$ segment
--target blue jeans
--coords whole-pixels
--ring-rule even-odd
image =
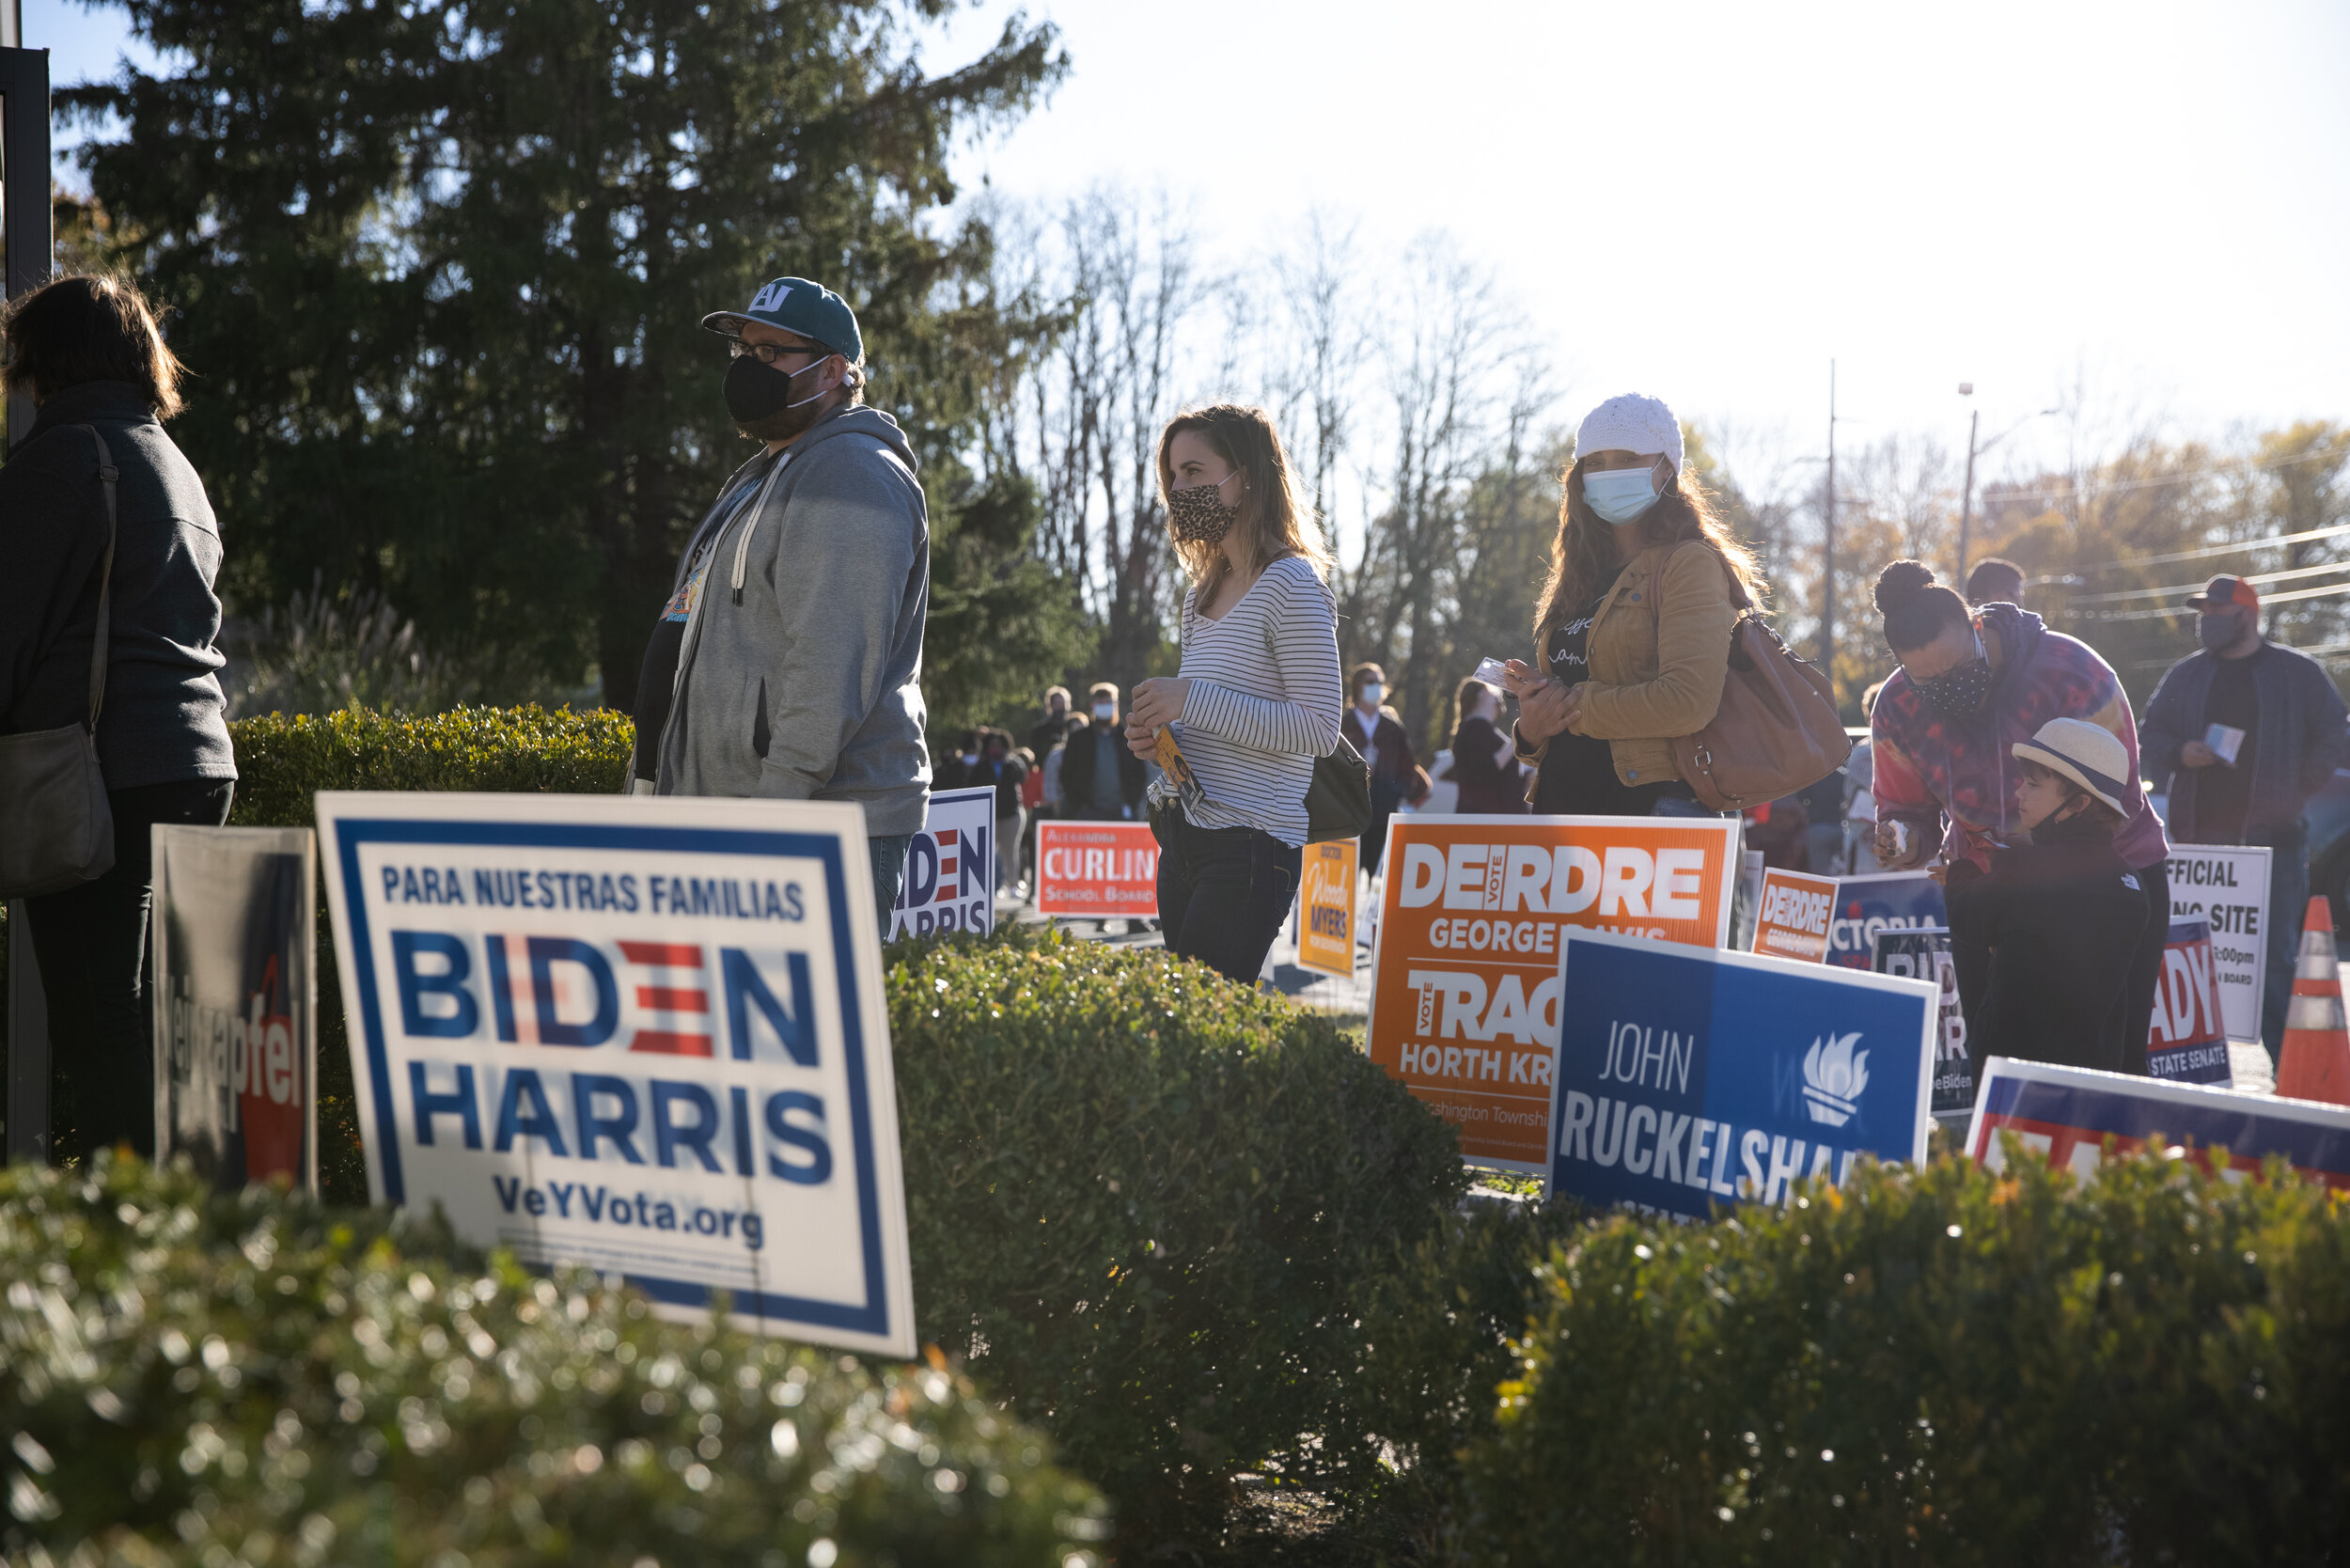
[[[2274,1063],[2280,1057],[2309,893],[2306,826],[2296,823],[2277,828],[2247,831],[2243,841],[2249,845],[2266,845],[2272,849],[2271,881],[2267,909],[2266,959],[2261,1025],[2262,1039]]]
[[[876,906],[882,940],[887,942],[893,911],[902,887],[905,859],[914,835],[870,836],[868,840]]]
[[[1179,808],[1166,808],[1152,812],[1152,827],[1161,848],[1156,883],[1156,898],[1167,949],[1177,956],[1197,959],[1229,979],[1255,987],[1265,958],[1297,893],[1303,853],[1252,828],[1202,829],[1189,823]]]

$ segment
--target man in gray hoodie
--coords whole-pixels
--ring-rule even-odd
[[[854,801],[863,807],[879,917],[885,933],[909,840],[924,823],[932,772],[923,737],[926,712],[918,685],[929,577],[927,510],[910,444],[889,415],[864,406],[862,337],[847,302],[812,281],[784,276],[762,286],[745,310],[713,312],[702,324],[731,341],[724,400],[739,430],[764,448],[729,479],[684,551],[660,632],[678,627],[671,698],[651,726],[641,725],[636,776],[651,776],[662,794]],[[655,657],[648,657],[647,685],[662,685]],[[648,729],[658,733],[658,757],[644,756]]]

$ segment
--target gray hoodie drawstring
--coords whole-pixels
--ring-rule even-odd
[[[768,499],[780,475],[794,454],[788,448],[779,458],[761,486],[752,504],[749,518],[739,540],[730,575],[731,602],[739,606],[743,602],[748,550]]]

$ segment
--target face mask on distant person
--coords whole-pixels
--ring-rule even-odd
[[[2240,635],[2243,629],[2243,618],[2239,612],[2231,611],[2217,614],[2205,614],[2200,617],[2198,628],[2199,642],[2202,648],[2216,651],[2232,645]]]
[[[728,411],[738,424],[750,425],[815,401],[825,394],[822,388],[806,399],[791,400],[792,384],[797,375],[821,367],[830,355],[789,373],[760,362],[754,354],[744,353],[731,360],[721,389]]]
[[[1586,473],[1583,478],[1584,497],[1593,512],[1608,523],[1619,525],[1632,523],[1645,513],[1659,498],[1650,467]]]
[[[1377,682],[1368,682],[1361,688],[1359,700],[1362,706],[1376,708],[1384,699],[1384,686]]]
[[[1217,544],[1228,535],[1237,516],[1238,507],[1224,505],[1221,487],[1239,476],[1236,469],[1220,481],[1170,492],[1167,498],[1171,531],[1179,541]]]
[[[1921,698],[1942,717],[1956,717],[1977,711],[1988,695],[1993,682],[1993,672],[1978,634],[1976,637],[1976,653],[1972,658],[1937,676],[1911,679]]]
[[[1114,702],[1101,701],[1094,704],[1092,709],[1093,716],[1097,721],[1106,724],[1116,717],[1117,711]]]

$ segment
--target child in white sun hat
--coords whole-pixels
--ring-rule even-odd
[[[1977,1017],[1969,1019],[1968,1049],[1978,1070],[1990,1055],[2122,1072],[2123,1026],[2131,964],[2146,908],[2144,889],[2114,848],[2114,835],[2135,805],[2124,798],[2129,761],[2122,741],[2098,723],[2060,717],[2011,748],[2017,824],[2029,831],[2030,843],[1998,852],[1978,890],[1991,950],[1990,976]]]

